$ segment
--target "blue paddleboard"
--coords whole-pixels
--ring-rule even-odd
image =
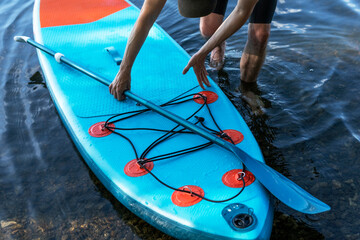
[[[269,239],[271,233],[273,217],[273,208],[270,195],[267,191],[233,154],[201,137],[186,130],[169,120],[129,99],[119,102],[110,94],[107,87],[79,72],[63,64],[59,64],[53,57],[38,51],[38,55],[48,88],[62,120],[79,151],[90,168],[109,191],[124,205],[138,216],[162,231],[178,239]],[[192,70],[185,76],[181,74],[190,57],[165,31],[155,24],[151,30],[134,64],[132,72],[132,92],[159,105],[197,125],[212,134],[231,142],[258,161],[264,162],[259,146],[239,113],[216,84],[210,80],[212,86],[203,91],[200,87]],[[113,79],[119,68],[118,64],[124,52],[127,40],[140,11],[131,2],[122,0],[78,0],[74,1],[36,0],[34,10],[34,30],[35,40],[60,52],[73,61],[109,79]]]

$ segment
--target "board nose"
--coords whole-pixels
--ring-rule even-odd
[[[130,4],[124,0],[77,0],[75,4],[73,0],[64,0],[60,1],[54,0],[41,0],[40,11],[40,17],[41,27],[48,27],[69,25],[82,24],[96,21],[107,16],[126,8],[130,6]]]

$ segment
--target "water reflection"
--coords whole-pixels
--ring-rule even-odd
[[[35,74],[33,74],[30,78],[29,85],[33,85],[33,88],[31,88],[35,91],[38,87],[39,86],[43,86],[41,87],[47,88],[46,85],[46,84],[40,72],[38,71],[36,71]]]
[[[360,14],[360,10],[359,3],[357,2],[352,1],[354,0],[342,0],[350,9],[358,13],[359,14]]]

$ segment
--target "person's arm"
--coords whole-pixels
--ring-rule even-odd
[[[220,44],[232,35],[243,26],[249,17],[254,7],[258,0],[239,0],[236,6],[229,16],[222,24],[212,36],[201,48],[198,52],[194,54],[183,71],[185,75],[192,66],[193,68],[200,86],[204,89],[203,83],[210,87],[210,84],[207,78],[207,72],[205,66],[205,59],[209,52],[214,48]]]
[[[131,70],[135,60],[150,30],[165,4],[167,0],[145,0],[139,16],[132,30],[127,43],[124,55],[119,71],[116,76],[112,83],[110,84],[109,89],[110,93],[118,100],[124,100],[126,96],[122,95],[125,90],[130,90],[131,86]]]

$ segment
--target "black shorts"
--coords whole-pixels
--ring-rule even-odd
[[[271,23],[275,10],[277,2],[277,0],[259,0],[257,4],[255,6],[249,20],[250,23],[263,23],[267,24]],[[227,6],[228,0],[217,0],[217,4],[215,9],[213,12],[221,15],[225,15],[226,8]]]
[[[215,8],[213,12],[214,13],[216,13],[224,16],[225,15],[226,7],[227,9],[228,0],[217,0],[217,3]]]

